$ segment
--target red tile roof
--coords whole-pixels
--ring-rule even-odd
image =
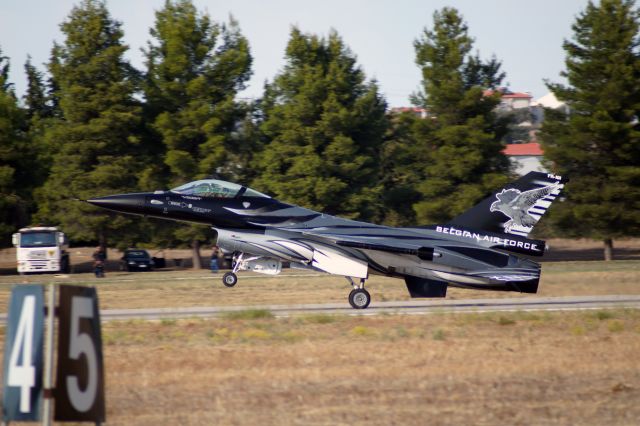
[[[412,112],[421,113],[427,111],[423,108],[417,107],[394,107],[390,109],[392,110],[390,111],[397,112]]]
[[[530,142],[532,143],[516,144],[508,144],[502,152],[508,156],[543,156],[543,151],[540,146],[540,144],[536,142]]]
[[[501,94],[501,98],[512,98],[531,99],[533,98],[531,94],[530,93],[518,92],[503,92],[505,91],[499,89],[498,92],[502,93]],[[496,91],[489,89],[487,89],[483,91],[483,96],[489,96],[493,95]]]
[[[526,93],[517,92],[515,93],[502,94],[502,98],[514,98],[531,99],[533,95]]]

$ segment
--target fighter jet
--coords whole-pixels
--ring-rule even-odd
[[[243,185],[214,179],[197,180],[169,190],[104,196],[87,200],[91,204],[119,212],[172,220],[198,223],[212,227],[217,233],[217,245],[234,254],[233,270],[222,277],[224,286],[233,287],[237,282],[239,269],[268,274],[279,274],[283,263],[346,277],[352,288],[348,300],[354,309],[365,309],[372,299],[364,284],[371,274],[376,274],[404,279],[411,297],[445,297],[448,286],[476,289],[536,293],[540,276],[540,265],[527,257],[544,255],[546,245],[544,241],[527,238],[529,233],[564,187],[565,179],[552,174],[532,172],[490,195],[478,204],[447,223],[403,228],[385,226],[341,218],[285,203]]]

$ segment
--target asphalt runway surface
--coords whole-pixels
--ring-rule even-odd
[[[419,300],[387,302],[372,302],[368,308],[363,310],[352,309],[347,303],[280,305],[226,306],[138,309],[115,309],[101,310],[100,314],[102,321],[121,320],[151,320],[193,318],[219,318],[233,312],[252,310],[268,310],[276,317],[288,317],[297,315],[320,314],[328,314],[360,316],[387,314],[400,315],[424,315],[442,313],[475,313],[531,311],[562,311],[616,309],[640,309],[640,295],[607,295],[601,296],[529,297],[523,298],[444,300]],[[0,314],[0,324],[5,324],[7,314]]]
[[[283,305],[266,305],[210,307],[162,308],[146,309],[119,309],[101,310],[102,321],[123,320],[151,320],[193,318],[220,318],[231,312],[251,310],[268,310],[276,317],[284,317],[313,314],[334,314],[355,316],[388,314],[399,315],[424,315],[442,313],[475,313],[531,311],[562,311],[616,309],[624,308],[631,309],[640,309],[640,295],[608,295],[602,296],[527,297],[523,298],[447,300],[433,300],[382,302],[373,301],[369,308],[362,310],[353,309],[346,303]],[[0,324],[6,323],[6,314],[0,314]]]

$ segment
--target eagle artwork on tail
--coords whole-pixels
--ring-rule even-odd
[[[541,210],[537,212],[530,212],[530,209],[536,205],[536,203],[544,197],[553,193],[561,188],[561,184],[557,182],[550,185],[543,187],[522,192],[517,189],[504,189],[499,193],[496,194],[497,201],[493,202],[490,207],[491,212],[499,211],[510,219],[504,225],[505,232],[510,233],[515,230],[520,231],[523,227],[528,231],[534,226],[548,205],[538,206]]]

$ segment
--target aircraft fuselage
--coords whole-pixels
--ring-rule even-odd
[[[280,273],[282,260],[298,266],[347,277],[354,287],[348,299],[354,308],[366,308],[371,300],[363,285],[370,273],[403,278],[412,297],[445,297],[448,285],[470,288],[535,293],[538,287],[540,267],[536,262],[514,255],[542,256],[545,249],[544,241],[528,239],[528,234],[563,188],[565,180],[556,175],[532,172],[491,195],[447,224],[406,228],[397,228],[340,218],[282,202],[241,185],[212,179],[191,182],[168,191],[114,195],[86,200],[92,204],[120,212],[172,220],[200,223],[214,228],[218,234],[217,244],[224,249],[238,253],[233,272],[224,275],[224,285],[233,286],[237,281],[236,270],[240,267],[266,273]],[[355,284],[352,278],[360,278],[360,285]]]

